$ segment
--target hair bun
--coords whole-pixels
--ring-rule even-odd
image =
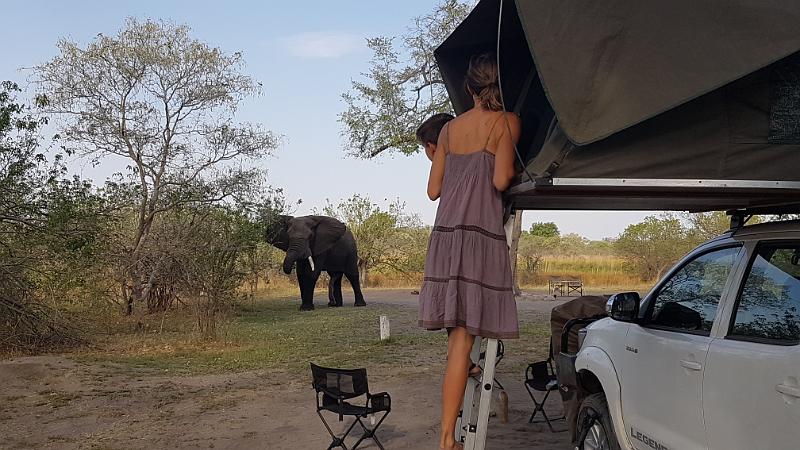
[[[482,107],[489,110],[498,111],[503,109],[499,88],[497,62],[493,53],[481,53],[470,58],[470,62],[466,77],[465,84],[468,92],[472,95],[479,97]]]

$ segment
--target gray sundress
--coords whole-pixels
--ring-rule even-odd
[[[495,158],[484,146],[483,150],[465,154],[448,152],[440,199],[434,227],[430,238],[426,260],[424,282],[420,292],[419,325],[431,330],[463,326],[472,335],[488,338],[519,338],[516,303],[514,297],[507,244],[502,221],[503,215],[501,194],[493,185]]]

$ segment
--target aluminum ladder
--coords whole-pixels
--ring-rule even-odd
[[[455,441],[464,444],[464,450],[484,450],[486,441],[487,431],[494,384],[494,380],[498,343],[497,339],[487,339],[484,363],[479,380],[474,377],[468,378],[463,401],[461,413],[457,419],[455,433]],[[480,365],[481,344],[484,339],[476,335],[471,353],[471,360]],[[476,402],[478,406],[476,415],[475,406]]]

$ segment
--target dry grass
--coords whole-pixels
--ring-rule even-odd
[[[653,282],[644,281],[627,269],[623,259],[612,256],[575,256],[569,257],[562,256],[558,257],[546,257],[542,262],[535,276],[522,279],[524,285],[532,287],[542,287],[547,286],[549,277],[554,276],[568,276],[578,278],[583,281],[585,288],[589,290],[626,289],[642,289],[651,287]]]
[[[629,271],[622,259],[614,256],[606,255],[589,255],[585,256],[552,256],[544,258],[536,274],[526,274],[521,268],[520,281],[523,288],[537,290],[546,289],[550,276],[569,276],[581,279],[587,291],[601,291],[634,290],[645,291],[655,283],[651,281],[644,281]],[[412,288],[421,286],[423,273],[404,274],[396,273],[376,273],[369,276],[370,288]]]

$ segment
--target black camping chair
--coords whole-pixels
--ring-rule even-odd
[[[563,414],[559,417],[550,419],[545,412],[544,407],[551,392],[556,391],[559,389],[556,373],[553,366],[552,349],[552,344],[548,359],[530,364],[526,370],[525,387],[529,394],[535,406],[534,410],[529,420],[529,423],[539,423],[546,422],[551,432],[556,432],[552,425],[551,421],[566,420]],[[534,394],[534,391],[544,392],[543,398],[539,402]],[[533,420],[539,411],[542,415],[544,420]]]
[[[357,423],[363,428],[363,434],[353,446],[352,450],[356,449],[365,439],[372,439],[381,450],[385,449],[374,434],[391,411],[391,396],[385,392],[374,394],[369,393],[366,369],[336,369],[320,367],[312,363],[311,367],[313,379],[313,386],[316,392],[317,406],[317,413],[333,439],[327,450],[339,447],[349,450],[344,441]],[[344,420],[344,416],[353,416],[355,419],[342,436],[337,437],[330,427],[321,412],[328,411],[337,414],[340,422]],[[368,428],[361,419],[369,415],[383,413],[373,428]],[[363,396],[366,398],[362,406],[346,401]]]

